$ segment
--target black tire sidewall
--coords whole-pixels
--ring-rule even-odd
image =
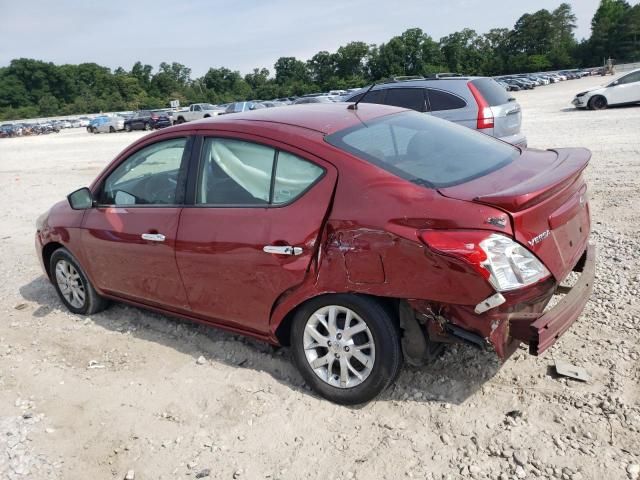
[[[294,360],[301,374],[308,385],[321,396],[338,404],[351,405],[366,403],[374,398],[395,380],[402,364],[402,353],[398,328],[385,308],[374,299],[365,296],[350,294],[324,295],[311,300],[298,309],[294,318],[291,333],[291,344]],[[339,305],[350,309],[357,313],[367,324],[372,334],[375,345],[375,361],[373,369],[364,382],[357,386],[347,389],[338,388],[326,383],[316,375],[307,360],[304,352],[303,341],[304,329],[307,321],[314,312],[327,305]]]
[[[605,98],[599,95],[590,99],[590,108],[593,110],[602,110],[607,108],[607,102]],[[602,104],[598,105],[599,102],[602,102]]]
[[[69,311],[76,314],[87,314],[92,313],[102,308],[102,305],[97,305],[103,301],[94,290],[81,266],[69,251],[61,247],[53,253],[50,260],[50,265],[51,279],[54,286],[59,297]],[[83,306],[78,308],[70,304],[62,294],[58,285],[55,274],[55,267],[60,260],[64,260],[73,265],[79,275],[82,284],[85,290],[85,300]]]

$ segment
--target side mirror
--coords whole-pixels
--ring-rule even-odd
[[[612,81],[611,86],[615,86],[619,84],[619,83],[617,80],[613,82]]]
[[[81,210],[88,209],[92,207],[94,203],[92,193],[86,186],[73,192],[67,196],[68,201],[72,209],[77,210]]]

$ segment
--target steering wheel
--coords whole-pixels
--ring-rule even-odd
[[[177,181],[171,178],[166,178],[155,175],[148,178],[145,182],[143,190],[144,194],[143,199],[150,204],[170,204],[174,202],[177,184]]]

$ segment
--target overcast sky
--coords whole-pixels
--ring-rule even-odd
[[[294,56],[304,60],[321,50],[334,51],[351,40],[379,44],[409,28],[418,27],[436,39],[467,27],[483,33],[494,27],[511,27],[522,14],[544,8],[553,10],[562,0],[330,0],[318,1],[296,0],[124,0],[88,1],[78,0],[32,1],[0,0],[0,66],[7,65],[11,59],[22,57],[41,59],[59,64],[93,62],[113,68],[123,66],[128,71],[137,59],[156,68],[163,61],[177,61],[191,68],[193,77],[201,76],[211,67],[223,66],[246,73],[257,67],[267,67],[273,74],[273,64],[280,56]],[[578,39],[590,36],[590,22],[600,0],[569,0],[577,19],[577,35]]]

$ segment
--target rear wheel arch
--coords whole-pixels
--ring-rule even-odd
[[[275,329],[274,334],[280,345],[285,346],[290,346],[290,338],[293,321],[298,311],[310,302],[324,297],[329,298],[336,295],[352,295],[360,297],[364,297],[374,301],[382,308],[386,310],[396,327],[400,329],[399,308],[400,300],[394,298],[378,296],[353,292],[323,292],[305,298],[288,311],[282,318]]]

